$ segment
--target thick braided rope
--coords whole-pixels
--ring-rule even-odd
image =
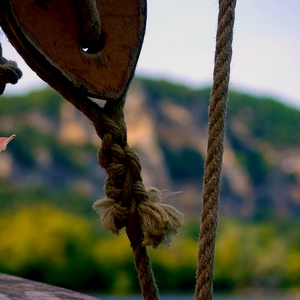
[[[7,83],[16,84],[21,77],[22,77],[22,73],[20,69],[18,68],[16,63],[13,61],[9,61],[2,56],[2,47],[0,43],[0,95],[2,95],[5,89],[5,87]]]
[[[218,221],[218,209],[223,150],[223,142],[225,133],[228,90],[230,75],[230,66],[232,54],[232,44],[233,36],[234,16],[236,0],[219,0],[219,9],[218,26],[216,42],[215,64],[214,73],[214,81],[212,89],[211,100],[209,111],[209,115],[210,119],[208,133],[209,135],[208,140],[207,157],[205,165],[203,203],[202,221],[200,235],[198,254],[197,281],[196,285],[195,296],[197,300],[207,300],[212,299],[213,293],[214,259],[216,234]]]
[[[106,169],[108,176],[105,185],[106,198],[101,200],[96,201],[93,207],[100,215],[102,224],[105,228],[117,234],[124,226],[133,250],[135,263],[144,299],[159,299],[158,290],[156,286],[151,266],[150,259],[146,247],[150,245],[155,248],[161,243],[170,241],[171,235],[176,234],[177,230],[183,223],[183,215],[171,206],[161,202],[161,194],[157,189],[153,188],[146,190],[143,184],[141,176],[141,167],[139,159],[134,150],[128,146],[127,142],[126,129],[123,112],[124,100],[116,106],[109,107],[109,102],[96,121],[99,124],[94,124],[102,141],[102,146],[98,152],[98,161],[101,166]]]

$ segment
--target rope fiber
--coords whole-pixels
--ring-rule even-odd
[[[117,235],[121,229],[125,227],[134,255],[135,264],[138,274],[143,297],[147,300],[156,300],[160,298],[152,270],[150,259],[146,246],[157,248],[161,243],[169,243],[172,235],[176,234],[178,229],[183,223],[183,215],[173,207],[163,202],[160,192],[154,188],[146,189],[143,184],[141,176],[141,165],[138,157],[134,150],[127,145],[127,133],[123,110],[125,102],[124,97],[118,101],[107,102],[104,108],[99,107],[91,101],[83,102],[79,95],[73,95],[71,92],[69,100],[92,121],[97,132],[102,141],[102,146],[98,152],[98,162],[107,171],[108,177],[104,187],[106,198],[96,201],[93,207],[100,215],[103,226]],[[214,79],[209,110],[209,120],[207,155],[205,164],[203,202],[202,221],[200,233],[198,255],[197,280],[195,294],[197,300],[211,300],[213,295],[213,285],[215,242],[218,220],[218,209],[223,150],[223,143],[225,131],[228,89],[232,51],[234,16],[236,0],[219,0],[219,11],[215,58]],[[103,41],[100,19],[95,0],[77,0],[79,6],[83,7],[82,14],[80,18],[81,28],[80,39],[82,47],[87,47],[90,52],[98,51]],[[2,57],[2,48],[0,44],[0,94],[2,94],[7,83],[16,84],[23,74],[15,62],[9,61]]]
[[[16,84],[18,81],[22,76],[22,72],[18,67],[16,63],[16,62],[5,59],[2,55],[2,47],[0,43],[0,95],[2,95],[5,89],[7,83]]]
[[[118,105],[108,102],[95,121],[94,125],[100,138],[102,139],[102,146],[98,152],[98,163],[107,171],[108,177],[104,187],[106,198],[99,200],[94,203],[93,207],[100,215],[102,225],[107,229],[116,234],[124,227],[125,227],[134,255],[135,264],[137,271],[142,292],[144,299],[151,300],[159,299],[158,290],[155,281],[151,266],[150,258],[147,252],[146,246],[151,246],[156,248],[162,243],[169,243],[172,235],[176,234],[178,229],[183,223],[183,214],[170,205],[163,203],[160,191],[154,188],[146,189],[143,184],[141,176],[141,165],[138,157],[135,151],[128,146],[126,127],[123,110],[125,101],[123,99]]]
[[[214,77],[209,110],[209,119],[207,156],[205,164],[204,181],[203,202],[202,221],[200,233],[198,255],[198,264],[196,277],[197,279],[195,293],[196,300],[212,300],[213,294],[214,259],[215,251],[215,244],[218,221],[218,209],[220,189],[223,149],[223,142],[225,134],[228,90],[230,75],[230,66],[232,54],[232,45],[236,0],[219,0],[219,10],[215,57]]]

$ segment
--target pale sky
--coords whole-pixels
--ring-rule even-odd
[[[287,103],[300,107],[300,0],[237,0],[231,79],[231,88],[244,90],[262,95],[268,95],[273,96]],[[187,84],[196,87],[202,87],[212,83],[214,53],[218,8],[218,1],[204,0],[148,0],[148,17],[146,33],[143,47],[137,69],[137,75],[157,77]],[[23,92],[41,86],[41,80],[29,69],[3,36],[0,37],[3,47],[4,57],[17,61],[24,74],[19,84],[6,88],[7,93]]]

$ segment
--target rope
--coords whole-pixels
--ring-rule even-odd
[[[96,202],[92,207],[101,215],[101,221],[104,227],[117,234],[124,226],[134,254],[134,259],[143,296],[145,300],[158,300],[159,296],[151,266],[150,258],[146,246],[158,247],[161,243],[169,243],[172,235],[176,234],[178,229],[183,223],[183,215],[170,205],[164,203],[160,192],[154,188],[145,189],[141,176],[141,165],[138,157],[134,150],[127,145],[127,133],[123,110],[126,96],[118,101],[107,101],[105,107],[101,108],[87,98],[80,89],[76,90],[72,89],[68,92],[68,85],[66,85],[64,94],[69,101],[92,121],[97,133],[102,140],[102,146],[98,153],[98,161],[101,166],[106,169],[108,176],[104,187],[106,198]],[[83,11],[80,17],[80,24],[81,32],[79,38],[83,35],[89,35],[86,40],[92,44],[80,44],[81,48],[88,47],[88,52],[97,50],[100,42],[97,37],[102,39],[100,27],[100,19],[96,7],[96,0],[78,0],[78,6],[83,5]],[[90,30],[94,33],[89,36]]]
[[[121,229],[125,227],[134,255],[135,264],[138,274],[141,288],[144,299],[154,300],[159,298],[158,291],[152,270],[149,256],[147,252],[146,246],[158,247],[162,243],[169,243],[172,235],[176,234],[178,229],[183,223],[183,215],[173,207],[162,202],[161,194],[156,188],[150,188],[146,190],[143,184],[141,176],[141,167],[139,159],[134,150],[128,146],[127,141],[126,126],[123,113],[124,101],[122,100],[117,106],[113,103],[108,102],[99,115],[97,120],[94,120],[94,125],[100,138],[102,139],[102,146],[98,152],[98,161],[101,166],[106,169],[108,176],[104,189],[107,197],[94,203],[93,208],[101,215],[101,222],[104,227],[117,235]]]
[[[234,17],[236,0],[219,0],[219,8],[218,25],[216,41],[215,66],[213,75],[214,79],[211,96],[211,101],[209,111],[209,120],[207,155],[205,166],[204,183],[202,221],[199,244],[198,255],[197,280],[195,294],[196,300],[212,300],[213,292],[214,260],[216,233],[218,222],[218,209],[223,151],[223,143],[225,132],[228,90],[230,74],[230,66],[232,54],[232,48]]]
[[[10,61],[6,59],[2,56],[2,47],[0,43],[0,95],[2,95],[5,89],[5,87],[7,83],[16,84],[21,77],[22,77],[22,73],[20,69],[18,68],[16,63],[14,61]]]

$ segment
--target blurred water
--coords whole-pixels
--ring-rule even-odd
[[[231,296],[214,296],[213,300],[294,300],[295,298],[280,297],[268,296],[247,297]],[[140,296],[133,295],[129,296],[114,296],[108,295],[110,296],[97,296],[101,299],[106,300],[142,300],[144,299]],[[194,300],[194,296],[192,295],[161,295],[161,300]]]

